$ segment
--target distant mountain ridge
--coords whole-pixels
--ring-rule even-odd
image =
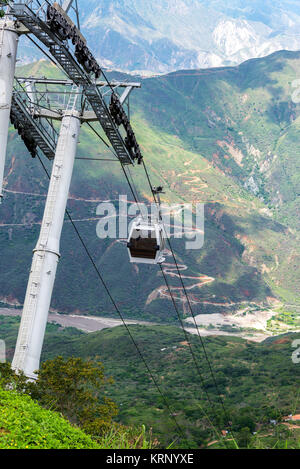
[[[256,0],[233,1],[229,3],[224,0],[151,0],[144,2],[136,0],[79,0],[82,29],[91,47],[102,65],[129,72],[160,74],[180,69],[193,69],[235,65],[251,58],[265,56],[279,50],[300,50],[300,15],[298,2],[290,0],[261,2]],[[22,56],[27,62],[37,57],[34,49],[28,43]]]

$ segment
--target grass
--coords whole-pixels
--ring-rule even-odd
[[[130,449],[134,450],[139,449],[153,449],[159,442],[155,438],[152,442],[152,437],[151,432],[147,434],[144,424],[138,435],[131,428],[127,428],[113,427],[109,433],[102,438],[99,444],[102,449],[111,449],[126,450]]]
[[[94,449],[99,448],[98,444],[87,435],[83,433],[80,429],[73,426],[58,414],[48,410],[42,409],[39,405],[32,401],[30,397],[25,395],[20,395],[12,391],[7,391],[0,388],[0,449]]]
[[[100,438],[92,438],[77,427],[73,426],[59,414],[41,407],[28,396],[11,391],[5,390],[0,387],[0,449],[109,449],[122,450],[129,449],[133,450],[138,449],[151,449],[158,443],[152,436],[151,432],[147,432],[145,426],[137,429],[115,425],[111,428],[110,432]]]

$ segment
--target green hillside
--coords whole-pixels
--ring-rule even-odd
[[[253,434],[251,444],[273,447],[280,441],[283,446],[288,439],[289,448],[299,447],[300,431],[299,425],[294,428],[285,424],[273,427],[270,423],[271,418],[281,421],[284,416],[300,414],[299,387],[299,365],[292,362],[293,342],[300,334],[288,334],[259,344],[232,337],[217,337],[203,338],[205,347],[215,375],[217,386],[232,422],[232,428],[237,438],[244,427],[257,432],[263,440],[259,443]],[[66,357],[75,356],[87,359],[98,357],[104,365],[105,371],[114,378],[114,383],[107,387],[107,395],[117,403],[119,410],[118,421],[126,425],[140,426],[144,423],[147,428],[153,428],[153,434],[164,448],[177,439],[178,431],[162,396],[152,381],[142,361],[125,328],[119,327],[91,334],[87,334],[53,325],[48,325],[42,359],[51,359],[59,355]],[[130,326],[130,331],[179,425],[183,428],[186,440],[191,447],[205,446],[214,440],[220,429],[224,428],[226,420],[213,379],[197,336],[189,336],[205,385],[203,389],[183,332],[178,328],[167,326],[146,327],[142,326]],[[0,317],[0,336],[7,341],[8,358],[12,358],[19,320],[15,318]],[[214,406],[208,402],[205,390]],[[182,447],[188,447],[186,442]]]
[[[101,447],[78,428],[74,427],[57,413],[43,409],[28,396],[18,394],[12,391],[6,391],[0,388],[0,449],[96,449]]]
[[[280,301],[296,313],[300,303],[299,284],[299,197],[298,193],[299,163],[297,155],[299,108],[291,99],[293,81],[297,78],[300,65],[300,53],[280,52],[263,59],[249,61],[238,67],[178,72],[161,77],[143,80],[143,86],[133,94],[131,110],[133,123],[154,183],[162,183],[166,189],[165,202],[205,202],[205,244],[202,250],[186,251],[183,240],[173,240],[179,263],[187,267],[185,284],[192,287],[199,278],[198,284],[192,288],[195,312],[222,312],[237,311],[249,304],[259,308],[272,307]],[[118,164],[103,162],[84,162],[78,159],[75,166],[69,203],[69,207],[80,231],[108,283],[110,289],[125,315],[166,322],[173,321],[175,317],[171,302],[156,291],[164,282],[156,267],[141,266],[137,269],[129,264],[125,246],[112,240],[99,240],[96,235],[96,203],[89,200],[116,200],[120,194],[127,193],[132,201],[127,184]],[[2,255],[0,261],[0,296],[4,302],[23,302],[31,259],[31,253],[38,236],[44,198],[48,181],[38,162],[31,160],[16,134],[11,130],[5,180],[6,190],[4,203],[1,207],[0,244]],[[82,248],[67,220],[63,232],[59,269],[52,302],[52,308],[61,311],[113,315],[113,308],[99,284]],[[111,156],[90,130],[83,125],[78,153],[79,157]],[[57,71],[45,61],[18,70],[19,75],[29,74],[55,76]],[[151,198],[141,167],[131,170],[134,180],[145,201]],[[168,274],[172,286],[180,286],[175,277]],[[207,283],[201,283],[207,275],[211,280]]]
[[[230,337],[212,337],[205,340],[206,349],[214,371],[218,388],[224,399],[227,410],[233,423],[233,430],[238,434],[244,426],[251,426],[253,431],[268,428],[269,421],[274,418],[279,420],[286,415],[299,413],[299,368],[291,360],[292,349],[291,344],[294,339],[299,338],[299,334],[285,337],[269,344],[257,344]],[[188,346],[181,330],[167,326],[148,327],[142,326],[131,326],[130,331],[167,400],[171,409],[184,432],[187,440],[197,447],[207,444],[216,434],[209,421],[219,429],[225,426],[226,418],[220,405],[217,391],[197,336],[191,336],[190,340],[205,383],[205,389],[214,403],[213,410],[205,395]],[[77,355],[85,358],[99,356],[105,367],[116,381],[107,392],[120,408],[118,419],[125,425],[139,425],[143,422],[154,431],[163,446],[169,444],[176,436],[176,427],[160,394],[152,382],[143,364],[124,327],[114,329],[57,342],[54,347],[50,344],[44,348],[44,357],[51,358],[60,353],[66,356]]]

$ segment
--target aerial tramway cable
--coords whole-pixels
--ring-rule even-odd
[[[208,365],[210,373],[212,377],[219,401],[223,410],[224,415],[227,421],[227,425],[232,437],[234,437],[230,428],[230,419],[219,389],[210,359],[209,359],[207,351],[202,337],[199,330],[198,326],[185,285],[181,274],[172,244],[169,238],[167,236],[167,241],[171,251],[179,278],[190,310],[197,333],[199,339],[204,353],[205,359]],[[159,202],[157,200],[155,192],[154,192],[149,173],[146,166],[145,162],[143,160],[143,165],[148,182],[153,196],[154,201],[158,206]],[[169,288],[170,294],[172,290]],[[162,266],[160,266],[162,271],[163,272]]]
[[[230,421],[223,401],[221,397],[220,393],[213,370],[213,369],[208,356],[205,345],[199,331],[194,314],[181,274],[173,248],[171,243],[167,236],[166,236],[182,286],[182,287],[192,315],[205,357],[208,364],[209,368],[219,400],[223,410],[228,427]],[[170,286],[161,265],[160,268],[164,278],[165,283],[169,292],[171,300],[180,322],[190,349],[195,366],[208,401],[214,413],[215,413],[215,406],[205,388],[204,379],[202,375],[189,339],[185,329]],[[129,178],[122,164],[121,165],[125,176],[131,192],[137,205],[140,206],[137,189],[131,176],[132,181],[130,182]],[[160,208],[155,191],[153,190],[153,186],[151,182],[150,176],[145,163],[143,159],[142,163],[146,176],[154,201],[158,208],[158,212],[160,213]],[[108,145],[109,150],[114,154],[113,149]],[[220,433],[221,429],[219,429]]]
[[[180,323],[190,350],[197,372],[200,378],[201,383],[203,390],[214,413],[215,413],[216,409],[215,405],[211,399],[205,387],[205,382],[192,347],[192,345],[189,339],[188,334],[186,331],[175,300],[171,290],[171,288],[161,264],[159,264],[164,280],[170,295],[170,297]],[[184,285],[175,255],[175,254],[169,239],[167,237],[170,248],[179,276],[181,280],[184,292],[188,302],[190,304],[186,289]],[[143,166],[150,186],[154,201],[157,206],[160,205],[152,186],[149,174],[144,161],[143,162]],[[214,376],[211,364],[210,363],[202,337],[199,335],[201,339],[202,347],[205,351],[205,357],[209,365],[210,372]],[[222,401],[219,390],[217,386],[216,380],[214,378],[214,383],[216,387],[217,393],[221,403]],[[227,413],[224,405],[222,405],[225,417],[229,424],[229,421]],[[195,320],[194,314],[192,309],[191,312]],[[160,213],[160,206],[157,211]],[[219,429],[220,434],[222,429]],[[199,331],[197,327],[198,335]],[[209,417],[206,415],[207,419]]]
[[[171,299],[179,321],[187,342],[198,374],[201,382],[202,388],[213,411],[216,411],[215,405],[211,399],[205,387],[205,382],[196,358],[191,342],[189,338],[188,333],[185,328],[173,295],[172,294],[170,285],[168,281],[165,273],[161,264],[160,263],[160,268],[165,282],[168,289],[169,293]],[[213,425],[210,419],[205,412],[205,416],[208,420],[211,425]],[[221,428],[219,428],[220,435],[218,435],[221,442]],[[204,413],[203,409],[202,410]]]
[[[198,373],[205,393],[208,400],[213,411],[215,411],[215,406],[212,401],[208,393],[205,388],[204,379],[202,375],[186,331],[183,324],[182,320],[169,284],[166,277],[162,267],[160,264],[160,268],[162,273],[172,301],[173,305],[178,317],[178,319],[180,322],[190,349],[195,366]],[[224,412],[225,417],[229,425],[229,419],[223,402],[221,398],[220,394],[213,371],[209,358],[206,351],[205,345],[199,332],[198,326],[196,325],[197,330],[201,343],[203,349],[205,354],[206,361],[208,362],[210,373],[212,374],[217,393]],[[178,273],[180,279],[182,284],[183,290],[189,304],[190,310],[195,322],[195,318],[194,313],[191,307],[189,299],[187,293],[176,258],[174,251],[171,244],[170,240],[167,238]],[[121,165],[125,175],[131,192],[138,206],[140,206],[140,202],[138,198],[138,192],[133,180],[130,182],[125,170],[122,165]],[[157,206],[159,205],[159,201],[158,201],[152,185],[149,173],[145,164],[144,160],[142,162],[149,185],[150,186],[154,201]],[[114,155],[113,150],[109,145],[109,148]],[[158,211],[160,214],[160,207],[158,207]]]
[[[83,239],[70,214],[66,208],[66,213],[87,255],[89,259],[92,264],[94,269],[106,292],[109,297],[125,328],[131,340],[149,375],[157,390],[162,398],[165,405],[169,413],[170,418],[174,421],[175,426],[183,439],[186,439],[185,435],[174,414],[170,406],[166,397],[160,388],[143,354],[135,340],[128,326],[109,289],[87,246]],[[49,173],[38,153],[37,156],[49,180],[50,178]]]

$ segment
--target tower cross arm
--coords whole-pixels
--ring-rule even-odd
[[[63,114],[61,110],[54,110],[37,107],[36,105],[35,110],[33,116],[35,118],[43,118],[61,121],[63,118]],[[79,118],[82,123],[87,122],[97,122],[98,118],[94,111],[84,111],[80,116]]]
[[[120,99],[121,104],[125,104],[124,103],[129,96],[133,89],[133,86],[127,86],[124,91],[120,98]]]
[[[67,14],[69,10],[72,5],[73,1],[74,0],[65,0],[62,5],[62,9],[65,10],[65,11]]]

